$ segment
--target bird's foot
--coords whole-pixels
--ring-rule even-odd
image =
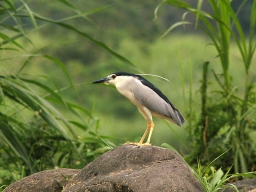
[[[152,144],[146,142],[146,143],[141,144],[141,146],[151,146]]]
[[[128,145],[134,145],[138,146],[140,144],[136,142],[127,142],[123,144]]]
[[[142,143],[136,142],[134,143],[130,142],[126,142],[128,143],[124,143],[126,144],[140,146],[151,146],[151,144],[149,143]]]

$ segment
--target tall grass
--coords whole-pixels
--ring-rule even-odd
[[[210,162],[208,164],[202,165],[200,161],[197,163],[197,167],[191,167],[191,166],[187,164],[187,165],[190,169],[191,172],[198,180],[201,184],[205,192],[209,192],[226,191],[226,189],[232,189],[232,191],[239,191],[237,187],[233,184],[228,182],[237,178],[247,178],[252,177],[250,178],[255,178],[255,172],[239,173],[234,174],[230,174],[230,169],[231,171],[232,166],[229,167],[225,173],[222,168],[220,168],[216,170],[214,166],[215,162],[219,159],[226,153],[229,151],[225,151],[225,152],[216,157]],[[178,151],[168,144],[163,142],[162,146],[176,152],[179,155]]]
[[[43,48],[39,48],[37,51],[29,52],[23,44],[21,40],[25,41],[33,45],[34,43],[30,36],[31,33],[40,33],[41,29],[48,25],[56,25],[61,26],[64,30],[68,30],[91,41],[125,63],[132,65],[131,62],[85,32],[79,30],[66,22],[76,18],[81,18],[86,20],[88,15],[104,9],[100,8],[83,13],[71,3],[65,0],[58,1],[58,3],[73,11],[74,15],[62,19],[57,21],[50,18],[46,18],[34,12],[25,1],[12,1],[6,0],[1,3],[0,35],[1,41],[0,45],[1,57],[0,80],[0,172],[0,189],[14,181],[32,173],[42,170],[57,167],[63,167],[81,168],[100,154],[111,148],[97,132],[99,120],[93,116],[90,110],[84,108],[74,103],[67,102],[61,94],[62,89],[46,75],[39,77],[32,74],[28,75],[23,74],[24,69],[30,64],[33,64],[34,57],[40,57],[58,66],[64,78],[70,84],[66,86],[72,91],[76,91],[73,83],[68,71],[63,63],[59,59],[49,55],[41,54]],[[11,70],[6,65],[11,62],[16,62],[16,68]],[[32,27],[26,27],[29,21]],[[23,19],[27,17],[26,24]]]
[[[205,61],[202,79],[201,92],[201,114],[196,123],[193,119],[188,120],[195,123],[191,136],[194,149],[190,157],[190,161],[196,164],[197,158],[201,159],[203,163],[207,162],[219,153],[220,154],[226,150],[231,149],[228,156],[220,161],[218,165],[223,167],[227,170],[230,165],[234,164],[234,168],[233,172],[246,172],[254,169],[256,163],[255,158],[255,148],[254,139],[250,137],[250,133],[255,130],[256,122],[254,118],[250,116],[255,110],[255,98],[254,100],[255,91],[253,78],[255,74],[250,70],[252,65],[252,60],[255,53],[256,45],[255,36],[256,32],[255,28],[256,22],[256,1],[251,2],[250,21],[250,32],[247,37],[235,11],[232,9],[232,1],[226,0],[208,0],[211,10],[207,12],[201,9],[203,0],[198,0],[197,6],[194,7],[182,0],[164,0],[156,10],[156,15],[159,8],[164,4],[183,9],[185,10],[182,21],[174,24],[168,29],[164,35],[168,33],[178,26],[193,24],[198,27],[208,36],[211,43],[215,48],[218,54],[216,56],[220,61],[222,72],[218,75],[214,70],[213,73],[215,82],[219,85],[219,89],[213,90],[211,94],[207,94],[209,91],[210,81],[207,77],[209,62]],[[230,65],[238,65],[240,62],[243,66],[244,70],[244,82],[242,87],[233,84],[231,80],[237,77],[230,77]],[[230,48],[231,42],[234,42],[240,53],[240,57],[236,63],[230,63]],[[186,20],[186,16],[192,13],[195,17],[195,24]],[[246,1],[241,1],[241,10]]]

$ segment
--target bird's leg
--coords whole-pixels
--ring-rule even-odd
[[[149,122],[147,126],[147,127],[141,139],[138,144],[139,145],[141,146],[143,142],[145,139],[145,138],[147,135],[150,129],[149,124]]]
[[[140,141],[138,144],[139,145],[152,145],[150,143],[150,139],[153,131],[154,125],[155,124],[151,121],[148,121],[147,126],[147,128]],[[149,133],[149,134],[147,142],[143,144],[143,140],[144,142],[146,135],[147,137],[148,131]]]
[[[150,141],[154,127],[154,123],[151,121],[149,121],[148,124],[147,130],[149,130],[150,131],[148,137],[147,142],[144,144],[142,145],[151,145],[150,142]]]
[[[136,143],[128,142],[124,144],[132,144],[140,146],[145,145],[144,143],[143,145],[143,142],[145,139],[150,129],[149,123],[149,121],[146,129],[142,137],[139,142],[140,143]]]
[[[134,144],[139,146],[146,145],[152,145],[150,144],[150,140],[154,127],[154,123],[152,121],[148,121],[147,126],[147,128],[144,133],[142,137],[139,142],[140,143],[125,143],[128,144]],[[143,143],[143,142],[145,139],[148,133],[149,131],[149,135],[146,143]]]

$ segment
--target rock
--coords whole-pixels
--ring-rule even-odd
[[[167,149],[153,146],[144,146],[140,147],[132,145],[122,145],[102,155],[94,161],[81,170],[67,169],[57,169],[44,171],[30,175],[12,184],[3,191],[6,192],[55,192],[59,191],[68,192],[119,192],[139,192],[174,191],[199,192],[204,191],[201,185],[193,176],[181,157],[175,152]]]
[[[60,169],[48,170],[36,173],[26,177],[8,186],[3,192],[58,192],[62,191],[63,188],[71,178],[72,177],[80,171],[81,170],[69,169],[64,169]]]
[[[183,160],[177,153],[168,149],[152,146],[141,146],[141,147],[125,144],[105,153],[89,164],[84,168],[64,187],[63,192],[139,192],[146,192],[169,191],[167,192],[176,191],[182,191],[191,192],[204,191],[200,183],[196,180]]]
[[[256,192],[256,179],[254,178],[252,179],[247,179],[239,181],[232,183],[232,185],[235,185],[239,191],[248,192]],[[230,188],[228,188],[223,191],[225,192],[234,192],[237,190]],[[225,185],[227,186],[230,184]],[[224,190],[219,190],[222,191]]]

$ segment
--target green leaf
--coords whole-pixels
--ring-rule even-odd
[[[174,151],[178,152],[177,151],[175,148],[168,144],[167,143],[163,143],[162,145],[161,143],[161,146],[169,149],[173,151]]]
[[[43,48],[41,48],[37,50],[30,55],[21,66],[16,75],[18,76],[25,67],[29,64],[32,59],[33,58],[37,55],[36,54],[40,52]]]
[[[84,124],[82,124],[76,121],[67,121],[70,123],[77,126],[78,127],[85,131],[88,129],[88,126]]]
[[[56,21],[46,18],[43,17],[34,13],[34,17],[39,20],[40,20],[55,24],[72,31],[88,39],[96,44],[100,47],[101,47],[106,50],[114,56],[125,63],[130,65],[134,67],[135,67],[133,63],[124,57],[114,51],[108,47],[108,46],[101,42],[95,39],[86,33],[77,29],[74,27],[68,24],[62,22]],[[18,15],[21,17],[29,17],[26,15]]]
[[[52,61],[58,65],[64,73],[67,78],[68,79],[71,86],[75,89],[75,87],[71,78],[67,69],[63,63],[57,58],[49,55],[44,55],[42,56]]]
[[[30,9],[28,5],[22,0],[20,0],[23,4],[25,7],[30,18],[35,29],[38,30],[37,24],[33,13]]]
[[[0,114],[1,121],[0,122],[0,128],[1,126],[0,132],[0,136],[1,140],[4,140],[10,147],[14,153],[18,156],[23,159],[23,160],[30,169],[32,173],[33,172],[34,172],[33,168],[33,164],[34,164],[28,154],[26,148],[23,144],[20,138],[16,137],[19,135],[17,134],[16,134],[13,128],[8,123],[8,121],[12,121],[16,123],[17,123],[17,121],[13,119],[2,114]],[[7,120],[4,120],[5,119]]]
[[[73,4],[66,0],[59,0],[60,2],[73,9],[77,9],[76,8]]]
[[[180,21],[182,22],[177,22],[169,27],[160,38],[163,38],[164,37],[173,30],[178,27],[181,26],[190,24],[190,25],[193,23],[185,21]]]
[[[212,179],[210,183],[210,184],[213,188],[219,183],[221,179],[224,174],[222,170],[220,169],[218,169],[214,174]]]
[[[243,154],[242,150],[239,150],[239,158],[241,165],[241,172],[244,173],[248,172],[247,165],[244,154]]]
[[[8,37],[8,36],[0,32],[0,37],[4,39],[5,39],[5,40],[1,42],[1,46],[9,43],[13,43],[15,45],[19,48],[23,49],[24,51],[24,47],[20,45],[20,44],[15,41],[17,39],[23,37],[23,34],[19,34],[12,37]]]
[[[183,1],[179,0],[164,0],[163,2],[172,6],[173,6],[185,9],[191,8],[191,6],[187,3]]]

